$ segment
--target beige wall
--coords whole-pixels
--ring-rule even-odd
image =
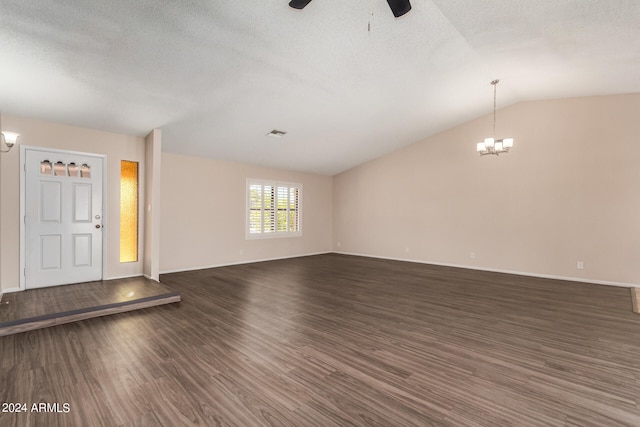
[[[480,157],[475,151],[475,144],[491,134],[491,116],[485,116],[338,175],[334,179],[334,247],[335,251],[489,269],[640,285],[640,94],[518,103],[497,113],[497,137],[515,137],[515,146],[508,155]],[[583,271],[576,268],[577,260],[585,262]]]
[[[3,290],[18,288],[20,280],[19,269],[20,251],[19,247],[20,179],[19,167],[20,161],[20,146],[40,147],[103,154],[107,155],[107,204],[105,230],[107,238],[107,252],[106,279],[111,278],[142,274],[142,262],[122,264],[119,261],[119,240],[120,160],[139,161],[141,166],[140,176],[144,178],[144,138],[116,134],[32,119],[3,115],[3,129],[20,133],[19,143],[9,152],[0,157],[0,169],[2,188],[0,206],[0,242],[2,249],[0,256],[0,285]],[[140,254],[142,255],[143,223],[141,214]],[[141,195],[145,193],[142,187]]]
[[[162,189],[161,212],[162,224],[160,238],[160,268],[162,272],[201,268],[220,265],[325,252],[331,251],[332,193],[332,178],[327,176],[283,171],[245,164],[176,155],[164,152],[162,156]],[[247,240],[245,235],[246,221],[246,182],[248,178],[276,180],[303,183],[302,208],[302,237]]]

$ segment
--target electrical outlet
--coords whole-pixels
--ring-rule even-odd
[[[337,247],[341,247],[341,243],[339,240],[337,243]]]
[[[584,267],[584,263],[582,261],[578,261],[577,264],[577,269],[582,270]]]
[[[410,251],[409,247],[406,247],[405,250],[406,253],[409,253]]]
[[[475,259],[476,255],[475,256],[475,252],[470,252],[470,257],[471,259]]]

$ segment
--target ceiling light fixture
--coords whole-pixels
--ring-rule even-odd
[[[489,138],[485,138],[484,142],[477,143],[477,152],[482,156],[491,154],[497,156],[502,153],[508,153],[509,149],[513,147],[513,138],[495,139],[496,117],[496,87],[500,80],[496,79],[490,83],[494,87],[493,110],[493,136]]]
[[[18,133],[10,132],[5,132],[1,131],[2,129],[1,114],[0,115],[0,137],[1,141],[7,148],[7,150],[0,148],[0,152],[5,153],[9,152],[16,143],[19,135]]]
[[[394,16],[398,18],[404,15],[410,11],[411,7],[410,0],[386,0]],[[301,10],[307,6],[312,0],[291,0],[288,5],[292,8]]]
[[[285,135],[286,135],[287,132],[285,131],[277,130],[275,129],[273,130],[266,135],[275,138],[280,138]]]

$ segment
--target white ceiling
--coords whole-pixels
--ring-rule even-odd
[[[0,108],[5,112],[127,134],[146,135],[152,128],[162,128],[164,151],[246,162],[332,175],[453,126],[492,111],[492,79],[499,78],[498,107],[524,100],[640,92],[640,0],[412,0],[413,11],[399,19],[394,19],[385,0],[313,0],[302,12],[287,7],[288,0],[135,0],[0,0]],[[273,128],[289,132],[281,140],[264,136]]]

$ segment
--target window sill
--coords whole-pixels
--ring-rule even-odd
[[[274,239],[284,238],[303,237],[301,232],[296,233],[272,233],[250,234],[246,234],[246,240],[253,240]]]

